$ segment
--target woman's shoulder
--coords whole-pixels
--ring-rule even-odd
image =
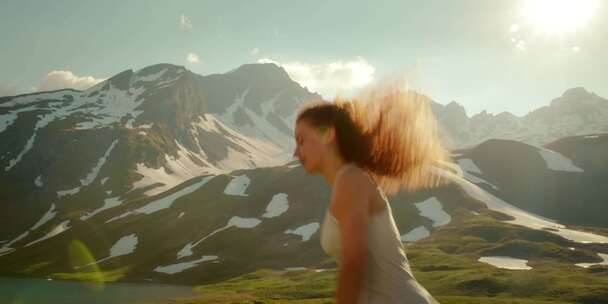
[[[334,184],[337,185],[343,186],[351,185],[351,186],[362,183],[368,175],[366,172],[357,165],[353,163],[347,163],[340,169],[336,177]]]
[[[358,181],[360,182],[365,181],[370,184],[373,184],[373,180],[368,172],[360,167],[356,164],[352,163],[347,163],[349,164],[344,165],[345,167],[341,169],[341,173],[338,179],[343,179],[343,181],[348,181],[353,182]]]
[[[362,169],[355,164],[347,164],[346,167],[342,168],[340,173],[335,182],[334,190],[334,195],[343,196],[340,194],[346,194],[346,196],[351,198],[355,197],[362,198],[366,197],[372,183],[369,178],[369,175]],[[350,205],[353,202],[341,202],[338,204],[343,204],[345,203]]]
[[[387,199],[382,191],[378,189],[379,187],[370,173],[356,165],[352,164],[347,167],[342,168],[343,172],[341,172],[342,176],[337,178],[343,179],[335,186],[330,208],[335,217],[336,214],[344,213],[345,210],[351,210],[359,208],[365,213],[370,215],[379,213],[386,208]]]

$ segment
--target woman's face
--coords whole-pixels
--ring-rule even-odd
[[[296,147],[293,156],[298,158],[305,171],[310,174],[315,172],[319,172],[322,156],[327,150],[327,145],[323,140],[323,136],[304,119],[298,121],[295,128],[295,135]]]

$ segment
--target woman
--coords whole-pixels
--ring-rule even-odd
[[[357,100],[346,101],[339,99],[333,102],[318,101],[305,105],[298,113],[295,130],[296,147],[294,153],[307,174],[322,174],[332,189],[332,198],[321,229],[321,245],[325,252],[337,259],[339,269],[337,281],[336,300],[338,304],[359,303],[438,303],[413,277],[385,193],[394,194],[402,187],[410,190],[437,185],[442,181],[428,169],[448,160],[448,154],[437,137],[433,117],[423,97],[414,93],[404,93],[394,89],[383,95],[373,92]]]

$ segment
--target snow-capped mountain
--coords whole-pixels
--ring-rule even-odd
[[[283,69],[273,64],[247,64],[225,74],[201,76],[175,65],[157,64],[137,71],[127,70],[85,91],[64,90],[0,98],[0,225],[0,274],[68,277],[80,271],[118,277],[124,280],[179,282],[187,283],[218,280],[263,267],[293,267],[330,264],[318,245],[318,234],[330,193],[321,178],[306,176],[300,166],[290,161],[295,108],[302,102],[320,97],[292,81]],[[576,256],[578,262],[597,262],[588,252],[608,252],[608,237],[578,230],[543,217],[571,224],[586,224],[579,219],[566,217],[546,207],[540,208],[529,198],[550,197],[549,206],[568,208],[569,191],[586,199],[575,206],[580,209],[602,211],[604,192],[592,192],[593,187],[601,186],[606,173],[594,170],[607,154],[602,136],[560,140],[550,145],[554,151],[529,144],[560,135],[605,128],[606,100],[575,88],[545,107],[520,118],[508,114],[467,116],[463,108],[454,102],[444,106],[432,102],[432,107],[448,137],[457,140],[455,147],[474,145],[492,137],[515,138],[521,141],[489,140],[472,149],[459,151],[457,175],[447,173],[455,182],[442,188],[412,193],[402,192],[390,201],[404,242],[418,241],[459,220],[479,213],[559,240],[560,244],[584,249],[588,256]],[[604,217],[593,217],[594,225],[607,227]],[[525,181],[534,180],[532,188]]]
[[[262,268],[289,269],[296,267],[334,268],[334,263],[320,250],[319,233],[330,196],[330,190],[320,176],[307,176],[296,162],[281,166],[238,170],[228,174],[204,175],[190,180],[156,196],[130,198],[108,194],[103,198],[90,198],[91,203],[73,201],[68,204],[61,201],[52,204],[22,230],[15,232],[0,242],[0,273],[13,275],[48,276],[57,279],[86,275],[115,276],[121,280],[193,283],[218,281]],[[415,192],[402,192],[388,200],[404,242],[415,242],[432,238],[444,229],[458,229],[462,221],[477,217],[487,226],[490,220],[499,223],[488,228],[496,235],[507,235],[513,229],[537,242],[555,243],[556,249],[568,253],[570,264],[602,262],[595,254],[608,251],[608,236],[571,227],[514,206],[510,185],[494,177],[498,169],[509,177],[510,166],[493,166],[479,154],[490,148],[482,148],[456,156],[456,173],[441,171],[454,182],[440,188]],[[511,162],[521,156],[522,146],[527,147],[526,158],[541,161],[537,169],[544,176],[552,175],[572,178],[570,188],[556,188],[556,197],[574,189],[580,192],[587,188],[579,182],[588,178],[588,173],[567,157],[558,153],[512,141],[498,142],[505,159]],[[519,177],[525,181],[537,176],[525,171]],[[479,146],[497,146],[491,141]]]
[[[283,69],[273,64],[244,65],[225,74],[202,76],[193,73],[182,67],[168,64],[157,64],[137,71],[127,70],[85,91],[63,90],[0,98],[0,184],[3,189],[11,189],[0,194],[0,213],[15,215],[0,218],[3,225],[9,228],[0,233],[0,238],[24,227],[55,203],[60,210],[74,200],[81,208],[107,197],[144,197],[159,194],[189,179],[203,175],[226,173],[236,169],[261,167],[282,164],[290,160],[293,144],[291,138],[295,108],[305,100],[320,98],[291,80]]]
[[[544,145],[563,137],[608,132],[608,100],[587,91],[581,87],[570,89],[564,92],[562,96],[551,101],[550,105],[539,108],[522,117],[518,117],[508,112],[493,115],[484,111],[471,117],[467,116],[464,107],[453,101],[445,106],[432,102],[432,108],[440,124],[448,145],[453,148],[470,148],[489,139],[506,139],[515,140],[535,145]]]
[[[464,158],[477,169],[470,170],[469,175],[470,179],[478,179],[490,191],[498,191],[503,199],[520,208],[558,221],[563,224],[608,227],[608,190],[605,186],[608,182],[608,136],[605,134],[566,137],[543,147],[535,146],[511,140],[489,140],[472,149],[461,152],[460,158]],[[459,165],[464,161],[459,160]]]

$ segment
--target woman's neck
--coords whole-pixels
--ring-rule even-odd
[[[337,175],[341,169],[343,169],[347,162],[342,159],[341,158],[336,156],[337,157],[331,157],[327,159],[326,164],[322,169],[321,173],[325,178],[330,187],[333,187]]]

